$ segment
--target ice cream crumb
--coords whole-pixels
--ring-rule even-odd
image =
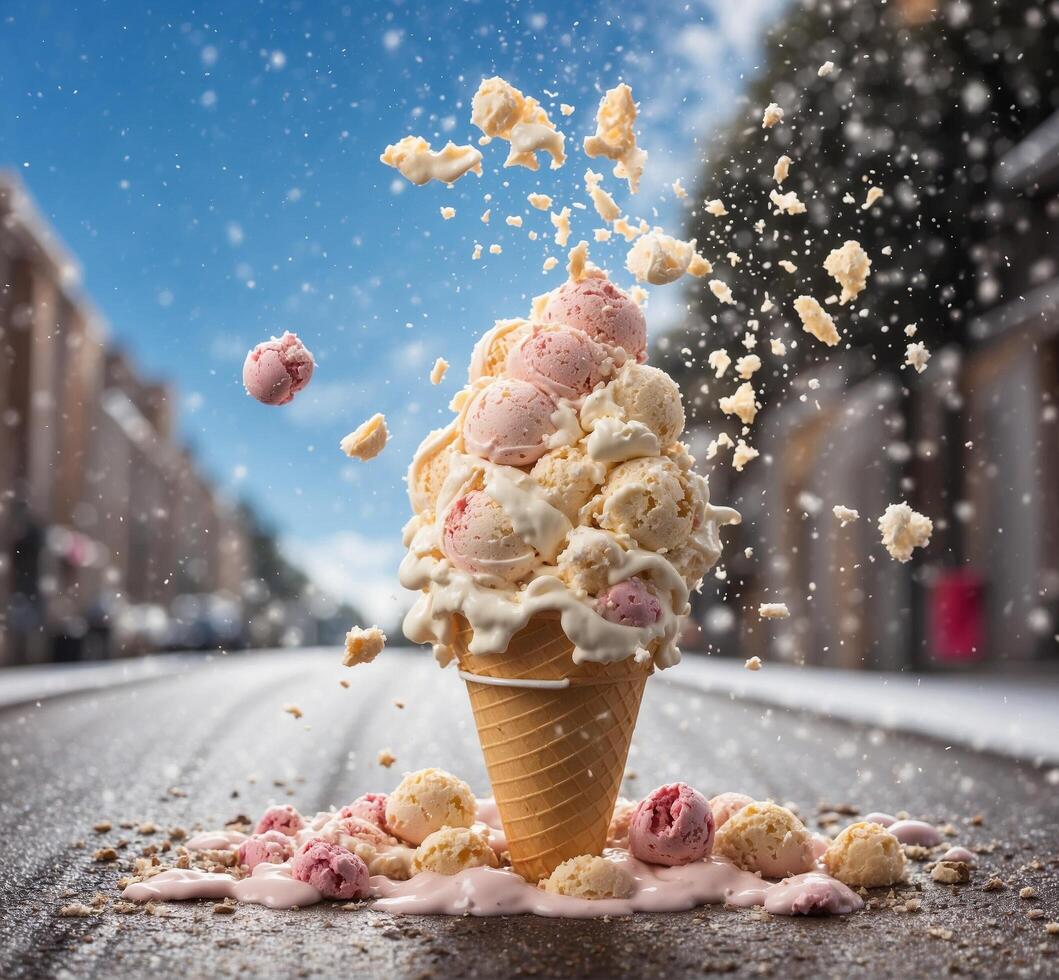
[[[760,357],[755,354],[747,354],[737,359],[736,364],[736,372],[742,380],[748,381],[754,373],[760,369],[762,364]]]
[[[674,195],[679,199],[683,199],[687,197],[687,192],[683,186],[681,181],[678,177],[671,185]]]
[[[761,128],[772,128],[783,120],[784,116],[784,111],[777,103],[773,102],[766,107],[763,113],[761,124]]]
[[[377,764],[385,768],[390,768],[397,760],[396,756],[388,749],[384,749],[379,751],[377,758]]]
[[[536,123],[526,122],[515,126],[511,134],[509,155],[504,164],[505,167],[522,166],[534,171],[538,170],[537,152],[547,152],[551,157],[550,169],[559,169],[565,162],[565,137],[548,121]]]
[[[913,323],[909,323],[904,328],[904,332],[906,336],[911,337],[915,336],[917,332],[917,326]]]
[[[637,306],[643,307],[647,302],[649,294],[645,289],[639,286],[634,286],[627,290],[629,296]]]
[[[737,472],[741,472],[746,464],[760,455],[758,451],[746,444],[744,440],[740,439],[737,444],[732,456],[732,466]]]
[[[777,264],[788,273],[792,274],[797,271],[797,266],[789,260],[779,260]]]
[[[734,448],[735,444],[731,438],[727,433],[723,432],[708,444],[706,452],[706,456],[707,460],[715,458],[721,448]]]
[[[345,639],[345,653],[343,664],[348,667],[370,663],[381,653],[385,646],[387,638],[384,632],[375,625],[367,629],[356,627],[347,632]]]
[[[888,245],[881,248],[881,253],[886,256],[892,255],[892,246]]]
[[[111,822],[104,820],[105,821],[100,821],[93,825],[93,830],[97,833],[104,833],[109,832],[112,828]]]
[[[628,243],[639,236],[647,233],[649,226],[642,218],[637,226],[630,224],[627,217],[622,217],[613,222],[613,228],[614,232],[622,235]]]
[[[84,903],[76,902],[61,907],[59,911],[59,916],[63,918],[86,918],[98,914],[98,910],[94,909]]]
[[[787,350],[785,343],[779,338],[772,338],[770,341],[770,349],[772,354],[781,357],[786,356]]]
[[[760,307],[760,313],[766,313],[774,309],[774,304],[766,293],[763,301]]]
[[[491,217],[491,209],[487,209],[480,215],[480,220],[485,224],[489,224]]]
[[[760,619],[784,619],[788,618],[790,614],[786,603],[760,603],[758,609],[758,614]]]
[[[1045,932],[1051,935],[1059,934],[1059,921],[1051,921],[1046,923],[1044,927]]]
[[[776,213],[785,213],[791,215],[801,214],[806,212],[806,207],[804,203],[800,201],[795,191],[791,191],[786,193],[781,193],[774,189],[771,189],[768,197],[776,209]]]
[[[430,373],[429,378],[431,384],[436,385],[440,384],[446,373],[449,367],[449,362],[442,357],[438,357],[435,362]]]
[[[842,246],[831,251],[823,263],[823,267],[842,288],[839,302],[844,305],[856,297],[865,288],[870,271],[871,261],[859,243],[854,240],[847,240]]]
[[[1019,898],[1025,900],[1032,900],[1038,898],[1038,892],[1034,887],[1030,886],[1025,886],[1019,890]]]
[[[570,225],[570,209],[565,207],[557,214],[553,212],[550,216],[551,223],[556,228],[554,238],[555,243],[561,247],[566,247],[571,232]]]
[[[341,440],[340,448],[347,456],[365,461],[371,460],[381,452],[386,445],[389,435],[384,414],[377,413]]]
[[[920,342],[907,344],[904,365],[912,367],[920,374],[926,370],[931,354],[924,344]]]
[[[709,215],[717,217],[725,216],[729,213],[720,199],[715,199],[707,202],[704,209]]]
[[[583,146],[586,155],[593,158],[602,156],[615,161],[614,176],[627,179],[630,191],[636,194],[647,157],[647,152],[637,147],[634,127],[637,111],[630,86],[622,83],[606,92],[601,100],[596,117],[596,134],[585,138]]]
[[[472,252],[471,258],[476,261],[481,259],[482,252],[482,245],[477,243],[476,243]]]
[[[818,390],[820,386],[819,380],[815,378],[810,378],[807,382],[807,387],[811,390]]]
[[[817,70],[818,77],[826,77],[832,74],[835,68],[834,63],[830,61],[825,61]]]
[[[738,254],[733,251],[729,251],[726,255],[726,257],[733,268],[740,264],[741,260]]]
[[[440,214],[444,220],[449,220],[454,217],[456,213],[456,208],[449,206],[444,206],[440,208]]]
[[[550,271],[558,265],[558,259],[554,256],[549,256],[544,260],[542,268],[546,272]]]
[[[796,298],[794,302],[795,309],[801,320],[803,329],[828,346],[834,346],[839,343],[840,337],[832,318],[823,308],[815,298],[803,295]]]
[[[884,192],[879,187],[873,186],[867,191],[866,199],[861,206],[861,210],[868,210],[880,199],[884,196]]]
[[[731,363],[731,359],[726,350],[722,349],[716,349],[709,354],[707,362],[709,367],[715,371],[715,378],[721,378]]]
[[[726,304],[734,305],[735,303],[730,287],[724,281],[717,279],[711,279],[708,284],[710,291],[717,299]]]
[[[537,210],[546,211],[550,209],[552,205],[552,198],[548,195],[540,193],[530,193],[527,198],[529,204]]]
[[[568,116],[572,115],[575,110],[575,106],[565,103],[560,103],[560,111],[563,116]]]
[[[893,559],[903,563],[909,561],[915,548],[926,547],[929,543],[933,527],[932,520],[911,509],[907,503],[902,502],[888,505],[885,512],[878,520],[882,543]]]
[[[512,227],[516,227],[521,228],[523,224],[523,218],[518,215],[513,215],[505,217],[506,224]]]
[[[303,717],[303,712],[296,704],[288,704],[283,707],[283,711],[289,714],[296,719],[299,719]]]
[[[388,145],[379,159],[383,163],[396,169],[413,184],[421,186],[432,180],[437,180],[450,185],[468,172],[473,172],[480,177],[482,173],[481,165],[482,153],[470,145],[458,146],[449,141],[441,151],[433,151],[429,142],[422,138],[408,135],[396,144]]]
[[[620,210],[609,193],[600,186],[603,175],[588,169],[584,176],[586,191],[589,195],[598,214],[605,222],[612,222],[620,216]]]
[[[498,76],[483,80],[472,99],[471,122],[485,134],[479,142],[488,144],[494,137],[508,141],[511,147],[504,167],[522,166],[535,171],[539,165],[536,155],[540,150],[552,156],[551,169],[557,169],[565,162],[564,135],[556,130],[547,113],[534,98],[524,96],[522,92]]]
[[[568,254],[568,274],[571,281],[578,282],[584,278],[591,265],[588,261],[588,242],[582,239]]]
[[[840,525],[843,527],[852,522],[858,521],[860,516],[858,511],[839,504],[835,504],[832,509],[833,515],[840,521]]]
[[[118,855],[116,849],[109,847],[97,849],[93,852],[92,859],[98,863],[107,863],[117,861]]]
[[[494,243],[489,246],[489,250],[490,254],[502,254],[502,245]]]
[[[696,252],[689,263],[687,270],[687,274],[697,278],[701,278],[712,273],[713,269],[712,264],[704,257],[700,254]]]
[[[672,283],[685,274],[695,254],[695,240],[684,242],[663,233],[658,229],[639,238],[627,254],[625,266],[639,281],[659,285]]]
[[[744,664],[744,668],[749,671],[759,671],[762,666],[762,662],[759,656],[755,655],[746,660]]]
[[[594,230],[594,240],[597,242],[604,242],[609,241],[612,236],[612,233],[610,229],[602,228],[598,228]]]
[[[774,164],[773,173],[773,180],[780,185],[787,179],[792,161],[790,157],[786,155],[781,155]]]

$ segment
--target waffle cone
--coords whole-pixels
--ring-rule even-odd
[[[514,636],[504,654],[480,656],[467,653],[472,631],[464,620],[459,620],[455,645],[463,674],[503,680],[570,681],[562,689],[507,686],[465,678],[485,760],[515,871],[532,883],[548,876],[561,862],[580,854],[599,854],[604,847],[646,681],[652,666],[629,659],[614,664],[573,664],[573,645],[564,633],[558,618],[538,617]]]

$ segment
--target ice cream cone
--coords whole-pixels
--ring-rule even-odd
[[[473,632],[462,618],[458,622],[455,646],[472,705],[481,744],[515,871],[534,884],[565,860],[581,854],[599,854],[604,847],[650,665],[629,659],[614,663],[572,663],[573,646],[563,631],[558,617],[535,617],[511,642],[503,654],[476,656],[466,650]]]

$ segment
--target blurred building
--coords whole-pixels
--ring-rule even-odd
[[[105,326],[79,289],[80,269],[45,223],[15,175],[0,175],[0,664],[95,657],[181,644],[173,611],[179,601],[202,645],[237,644],[243,621],[239,601],[250,570],[250,533],[241,514],[219,497],[188,451],[175,441],[169,388],[141,378],[126,356],[108,346]]]

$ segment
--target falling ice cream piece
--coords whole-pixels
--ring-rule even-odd
[[[785,619],[790,617],[789,609],[785,603],[760,603],[758,609],[758,614],[761,619]]]
[[[744,425],[752,425],[758,411],[754,389],[751,383],[745,382],[738,387],[733,395],[720,398],[718,402],[719,408],[724,414],[735,415],[740,418]]]
[[[783,120],[784,116],[784,111],[778,104],[773,102],[768,104],[763,112],[761,124],[761,128],[772,128]]]
[[[295,843],[292,837],[275,830],[270,830],[260,834],[255,834],[248,837],[240,844],[237,853],[238,864],[252,871],[259,863],[280,864],[290,859],[293,854]]]
[[[440,208],[440,214],[444,220],[449,220],[456,216],[456,208],[449,206],[444,206]]]
[[[398,786],[387,798],[386,811],[386,825],[399,838],[413,845],[419,845],[431,834],[444,827],[469,828],[474,823],[477,813],[477,802],[467,783],[449,773],[433,768],[406,773]]]
[[[544,151],[552,157],[551,169],[558,169],[565,161],[564,136],[556,130],[547,113],[534,98],[524,96],[522,92],[498,76],[483,80],[472,99],[471,122],[485,133],[481,142],[486,143],[496,137],[510,142],[510,151],[504,167],[522,166],[534,171],[538,169],[537,152]]]
[[[630,86],[622,83],[606,92],[600,103],[596,117],[596,134],[584,139],[584,151],[590,158],[605,157],[615,162],[614,176],[626,179],[631,193],[636,193],[647,157],[647,152],[637,147],[634,127],[637,111]]]
[[[744,664],[744,669],[753,672],[759,671],[762,666],[762,662],[759,656],[754,656],[747,659]]]
[[[602,368],[607,356],[606,351],[583,331],[560,324],[538,326],[509,354],[507,370],[512,377],[532,384],[556,398],[575,400],[585,395],[603,380]]]
[[[340,447],[347,456],[365,461],[371,460],[381,452],[387,443],[389,435],[384,415],[377,413],[341,440]]]
[[[315,365],[312,355],[295,334],[286,331],[282,336],[258,344],[248,353],[243,365],[243,383],[247,393],[260,402],[269,405],[280,405],[289,403],[310,381]]]
[[[432,385],[437,385],[441,383],[450,365],[448,361],[441,357],[438,357],[435,362],[429,375],[429,379]]]
[[[538,562],[537,553],[515,531],[508,516],[501,506],[483,491],[474,490],[458,498],[445,514],[442,530],[442,549],[446,557],[458,568],[473,574],[489,575],[506,582],[517,581],[533,569]]]
[[[425,871],[443,875],[454,875],[470,868],[499,866],[496,853],[483,833],[464,827],[446,827],[429,834],[417,848],[411,862],[411,873],[415,875]]]
[[[595,266],[588,260],[588,242],[582,239],[574,248],[569,251],[567,269],[569,279],[574,282],[579,282],[594,270]]]
[[[560,261],[554,256],[548,256],[542,264],[542,269],[544,272],[548,272],[557,267]]]
[[[381,749],[377,755],[377,764],[388,769],[398,760],[395,754],[389,749]]]
[[[295,704],[286,704],[283,708],[283,712],[290,714],[293,718],[298,719],[303,718],[303,713],[299,706]]]
[[[387,639],[384,632],[375,625],[367,629],[356,627],[347,632],[345,639],[345,654],[343,662],[345,666],[350,667],[371,662],[383,651]]]
[[[711,279],[708,284],[710,291],[720,302],[731,305],[736,304],[730,287],[724,281],[717,279]]]
[[[803,295],[796,298],[794,302],[794,307],[800,318],[804,330],[828,346],[836,346],[840,341],[840,337],[832,317],[827,313],[816,299],[809,296]]]
[[[734,792],[725,792],[712,797],[709,801],[715,824],[715,830],[724,825],[735,813],[754,802],[753,798],[745,794]]]
[[[732,466],[737,472],[741,472],[747,463],[758,457],[760,455],[759,451],[751,447],[741,438],[737,444],[733,452],[732,461]]]
[[[661,604],[656,596],[651,593],[640,577],[634,577],[612,586],[599,596],[597,603],[597,610],[603,618],[612,623],[637,628],[644,628],[657,622],[662,614]]]
[[[770,350],[772,354],[783,358],[787,352],[786,344],[780,338],[772,338],[770,341]]]
[[[422,186],[433,179],[450,185],[470,171],[481,177],[481,152],[470,145],[458,146],[449,141],[441,151],[433,151],[429,142],[423,138],[409,135],[395,144],[388,145],[380,158],[381,162],[396,169],[413,184]]]
[[[557,408],[552,398],[530,383],[516,379],[502,379],[494,382],[481,390],[472,401],[463,420],[463,439],[468,452],[500,465],[521,466],[532,464],[548,450],[548,438],[558,429],[552,417]]]
[[[924,344],[920,342],[907,344],[905,356],[905,366],[911,366],[920,374],[926,370],[931,354]]]
[[[932,520],[915,511],[905,502],[889,504],[883,515],[878,520],[882,543],[893,559],[903,563],[910,561],[914,548],[926,547],[929,543],[933,527]]]
[[[697,252],[696,252],[689,263],[687,270],[687,274],[697,278],[701,278],[712,273],[713,269],[712,265],[707,259]]]
[[[728,212],[725,207],[723,202],[719,199],[713,199],[705,204],[704,209],[707,214],[717,217],[726,216]]]
[[[290,804],[280,804],[269,807],[259,820],[253,833],[260,835],[275,830],[290,837],[296,834],[305,826],[304,817]]]
[[[736,372],[741,379],[747,381],[761,368],[762,364],[760,357],[755,354],[747,354],[737,359],[736,364]]]
[[[797,270],[797,266],[792,262],[788,260],[780,260],[777,264],[783,269],[790,274],[794,274]]]
[[[537,170],[539,166],[536,154],[540,152],[547,152],[551,158],[551,169],[558,169],[565,163],[566,157],[564,147],[565,137],[549,123],[520,123],[512,130],[510,142],[510,151],[504,167],[522,166],[533,171]]]
[[[776,213],[785,213],[789,215],[794,215],[801,214],[806,212],[806,207],[804,203],[800,201],[795,191],[790,191],[786,193],[781,193],[775,189],[769,191],[769,198],[776,209]]]
[[[885,195],[881,188],[873,186],[868,189],[865,200],[861,207],[862,210],[869,210],[880,199]]]
[[[679,199],[683,199],[687,197],[687,192],[683,186],[681,180],[679,179],[674,180],[671,186],[674,194]]]
[[[562,115],[567,116],[572,115],[575,110],[575,106],[565,103],[560,103],[560,111]]]
[[[840,303],[844,305],[856,297],[865,288],[871,267],[871,260],[858,242],[854,240],[847,240],[842,246],[831,251],[823,263],[823,267],[841,287]]]
[[[518,215],[513,215],[505,217],[505,222],[508,226],[521,228],[523,224],[522,216]]]
[[[903,878],[905,867],[905,856],[899,840],[885,828],[880,825],[861,821],[846,827],[829,846],[824,856],[824,863],[829,874],[845,884],[855,887],[884,887],[894,885]]]
[[[570,220],[570,209],[565,207],[558,213],[551,213],[550,218],[551,222],[555,229],[554,239],[555,243],[561,247],[566,247],[568,243],[571,231]]]
[[[630,897],[635,889],[635,880],[630,872],[623,867],[603,857],[585,854],[569,859],[556,867],[549,877],[540,881],[540,887],[546,892],[589,900],[614,899],[624,899]]]
[[[545,322],[563,323],[581,330],[598,341],[613,347],[620,347],[630,356],[641,362],[646,361],[646,320],[643,312],[630,296],[603,277],[588,277],[576,283],[566,282],[549,296],[540,318]]]
[[[815,862],[815,856],[812,836],[793,812],[772,802],[754,802],[739,809],[716,831],[713,853],[726,857],[743,870],[777,878],[811,871]]]
[[[714,819],[709,802],[701,793],[684,783],[674,783],[657,788],[638,804],[629,821],[629,851],[639,860],[653,864],[669,866],[684,865],[707,857],[712,847],[714,834]]]
[[[721,378],[732,362],[726,350],[722,349],[718,349],[711,352],[708,357],[708,365],[715,373],[715,378]]]
[[[632,241],[641,235],[646,234],[649,230],[649,226],[642,218],[637,226],[630,224],[628,217],[623,217],[616,220],[613,224],[613,229],[615,233],[620,234],[625,238],[626,242]]]
[[[546,194],[538,193],[530,193],[527,198],[529,204],[537,210],[546,211],[550,209],[552,205],[552,198]]]
[[[834,63],[830,61],[825,61],[818,69],[817,73],[818,77],[826,77],[832,74],[835,69]]]
[[[638,238],[626,257],[625,267],[640,281],[656,285],[670,284],[684,275],[695,253],[695,240],[684,242],[656,230]]]
[[[291,863],[291,876],[297,880],[310,884],[326,898],[348,900],[366,897],[368,893],[369,872],[366,864],[361,858],[344,848],[321,839],[314,839],[307,842],[294,856]]]
[[[858,511],[841,505],[834,505],[832,509],[833,516],[840,521],[840,525],[843,527],[850,523],[858,520],[860,516]]]
[[[474,246],[471,257],[473,261],[477,261],[481,259],[482,251],[482,245],[477,242]]]
[[[774,166],[773,173],[773,179],[777,184],[782,185],[789,175],[789,171],[792,161],[790,157],[786,155],[782,155],[777,160]]]
[[[603,176],[589,169],[585,172],[585,187],[599,216],[606,222],[612,222],[620,216],[620,211],[610,194],[600,186]]]

